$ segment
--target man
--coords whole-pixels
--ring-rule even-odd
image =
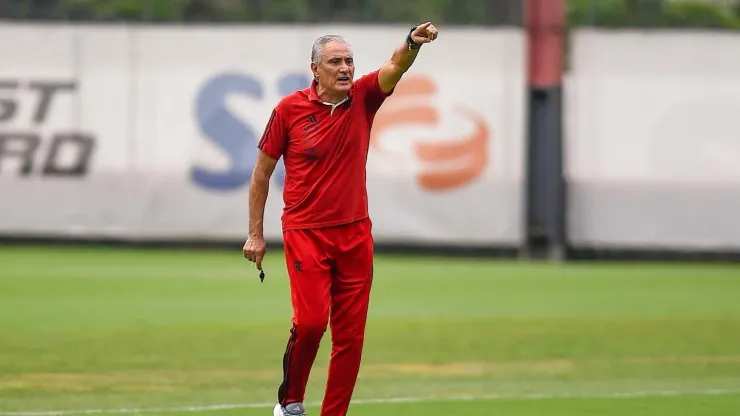
[[[412,29],[387,62],[378,69],[353,81],[355,69],[353,55],[349,45],[339,36],[324,36],[316,40],[313,46],[310,66],[314,79],[311,86],[283,98],[273,110],[258,146],[260,151],[251,181],[249,199],[250,213],[249,236],[243,248],[243,255],[262,271],[262,261],[266,251],[263,235],[263,219],[270,179],[279,158],[283,157],[286,170],[282,224],[286,259],[289,275],[293,315],[290,337],[283,358],[283,380],[278,390],[278,403],[273,411],[275,416],[305,416],[303,402],[307,383],[322,337],[330,322],[332,347],[327,384],[320,416],[343,416],[347,414],[360,366],[373,272],[373,244],[366,189],[366,161],[374,116],[386,98],[391,95],[397,83],[413,63],[422,45],[436,39],[438,31],[429,21]]]

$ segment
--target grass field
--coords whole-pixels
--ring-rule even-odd
[[[606,264],[554,265],[504,261],[378,256],[363,366],[350,416],[448,415],[567,416],[594,415],[740,415],[740,267],[725,265]],[[0,415],[67,415],[119,412],[138,414],[243,416],[270,415],[281,376],[281,358],[288,336],[291,315],[284,261],[279,253],[271,253],[266,261],[267,278],[263,285],[236,247],[234,252],[72,248],[0,247]],[[318,415],[330,344],[327,332],[309,388],[310,414]]]

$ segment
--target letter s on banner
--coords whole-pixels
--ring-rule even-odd
[[[230,160],[230,167],[228,171],[220,172],[197,166],[193,167],[191,171],[192,179],[195,183],[206,188],[221,190],[230,190],[242,187],[249,182],[256,155],[255,144],[257,140],[255,130],[230,113],[226,107],[226,101],[230,93],[240,92],[260,100],[263,96],[262,86],[256,79],[239,74],[223,74],[212,79],[204,85],[196,99],[196,115],[199,126],[208,139],[219,147],[225,152]]]
[[[216,76],[204,84],[196,99],[196,116],[198,124],[206,139],[212,142],[228,155],[231,167],[226,171],[218,171],[195,165],[191,171],[191,179],[198,185],[208,189],[228,191],[235,190],[248,185],[257,158],[257,145],[262,131],[239,119],[227,109],[226,104],[229,95],[233,93],[242,93],[261,102],[265,95],[261,83],[253,77],[243,74],[229,73]],[[309,85],[308,77],[301,74],[286,74],[279,79],[277,87],[281,98]],[[284,181],[285,169],[281,158],[273,175],[282,187]]]

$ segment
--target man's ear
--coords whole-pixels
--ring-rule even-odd
[[[318,66],[317,64],[312,62],[310,66],[314,79],[318,78]]]

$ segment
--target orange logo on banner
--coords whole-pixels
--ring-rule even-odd
[[[422,188],[433,191],[438,191],[461,187],[472,182],[482,174],[488,162],[489,129],[481,116],[469,110],[457,110],[475,123],[475,131],[468,136],[457,138],[452,137],[442,142],[415,140],[413,149],[413,153],[424,165],[421,172],[417,174],[417,180]],[[422,125],[433,127],[439,125],[440,117],[439,110],[430,103],[437,89],[433,81],[426,76],[408,76],[399,82],[394,93],[376,115],[371,137],[371,149],[383,153],[384,151],[377,136],[389,129],[411,125]],[[425,98],[425,104],[414,103],[407,99]]]

